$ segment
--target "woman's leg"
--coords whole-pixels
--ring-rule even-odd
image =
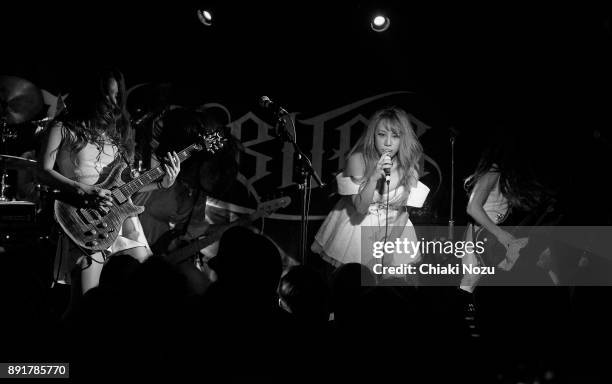
[[[90,289],[98,286],[104,262],[104,258],[102,253],[98,252],[90,256],[89,259],[87,257],[83,257],[77,267],[81,269],[81,273],[80,273],[82,294],[84,294]]]
[[[117,252],[112,254],[125,254],[129,255],[141,263],[151,256],[152,252],[144,235],[144,231],[138,217],[130,217],[124,221],[119,238],[112,247],[112,249]]]
[[[70,297],[68,305],[62,316],[65,320],[68,318],[76,306],[80,305],[81,300],[84,294],[91,289],[98,286],[103,265],[103,261],[104,259],[101,253],[97,253],[88,257],[84,256],[79,259],[71,273],[71,286]]]

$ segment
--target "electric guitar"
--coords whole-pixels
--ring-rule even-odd
[[[177,265],[189,259],[196,254],[202,249],[218,241],[226,230],[235,226],[247,225],[252,222],[262,217],[267,216],[279,209],[287,207],[291,202],[291,198],[287,196],[267,201],[259,204],[256,211],[247,216],[234,221],[218,228],[195,239],[190,241],[185,245],[175,250],[165,254],[165,259],[171,263]]]
[[[556,199],[551,199],[539,209],[535,209],[520,221],[519,224],[510,229],[506,228],[504,229],[518,240],[509,246],[508,251],[505,246],[498,241],[497,238],[483,227],[478,228],[474,237],[474,243],[478,242],[482,242],[484,251],[478,255],[482,263],[486,266],[498,266],[505,260],[507,260],[506,255],[511,255],[513,260],[508,260],[508,264],[504,269],[510,270],[520,255],[520,250],[527,245],[529,237],[532,235],[533,230],[542,224],[547,217],[548,219],[547,224],[552,225],[560,220],[561,216],[555,211]],[[505,216],[498,225],[508,220]],[[552,214],[552,221],[550,218]]]
[[[65,233],[80,247],[93,251],[101,251],[109,248],[117,238],[121,227],[125,219],[131,216],[138,215],[144,211],[144,207],[134,205],[129,198],[140,189],[163,176],[165,172],[162,164],[148,171],[136,178],[126,183],[122,182],[121,175],[127,165],[124,161],[118,161],[112,168],[106,179],[102,182],[94,185],[100,188],[111,190],[113,207],[89,207],[81,201],[75,201],[69,198],[62,201],[56,200],[54,207],[54,216]],[[226,140],[218,131],[210,134],[201,135],[197,142],[177,153],[181,163],[193,154],[204,150],[213,153],[222,148]]]

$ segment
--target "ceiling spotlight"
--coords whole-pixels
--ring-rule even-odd
[[[381,15],[376,15],[376,16],[372,18],[370,25],[372,29],[376,32],[381,32],[385,31],[389,28],[390,24],[390,20],[388,17]]]
[[[197,11],[197,15],[200,22],[206,26],[211,26],[212,24],[212,15],[210,11],[203,9],[198,9]]]

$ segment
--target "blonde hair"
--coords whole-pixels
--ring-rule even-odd
[[[390,107],[376,111],[371,118],[365,132],[348,154],[348,158],[355,153],[361,153],[365,162],[365,167],[364,180],[367,180],[373,173],[380,156],[376,148],[375,139],[376,129],[381,123],[394,134],[400,136],[400,143],[397,155],[398,167],[401,179],[399,184],[405,187],[416,187],[419,175],[421,171],[420,167],[420,163],[423,153],[422,147],[415,133],[407,113],[402,109],[395,107]]]

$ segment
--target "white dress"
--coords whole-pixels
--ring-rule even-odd
[[[117,147],[109,143],[105,144],[101,149],[95,145],[89,143],[76,153],[72,152],[70,145],[64,141],[58,150],[56,158],[56,163],[60,173],[66,177],[84,184],[91,185],[96,184],[105,180],[113,166],[115,161],[122,161]],[[70,273],[75,266],[86,256],[70,238],[62,233],[59,239],[57,252],[54,264],[54,280],[59,283],[71,284]],[[152,253],[145,237],[144,232],[138,217],[128,217],[124,222],[116,240],[105,252],[108,255],[136,247],[145,247],[148,255]],[[102,254],[90,255],[98,260],[103,260]],[[71,135],[68,130],[64,128],[63,136]]]
[[[360,185],[355,183],[350,177],[345,177],[341,173],[336,176],[339,194],[343,196],[326,218],[320,228],[311,247],[312,251],[319,254],[326,260],[336,266],[348,263],[359,263],[370,266],[374,260],[373,253],[374,242],[385,240],[385,226],[387,222],[387,214],[386,210],[387,194],[382,194],[375,192],[367,214],[360,214],[353,205],[351,195],[358,194]],[[408,215],[406,202],[409,194],[401,185],[389,192],[388,229],[388,235],[392,230],[392,226],[402,224],[401,215]],[[421,260],[420,252],[407,253],[401,251],[385,255],[385,265],[413,264]],[[401,233],[400,239],[417,242],[417,235],[411,222],[408,218]],[[420,181],[418,188],[426,188]],[[362,239],[362,230],[366,237]],[[388,241],[396,241],[388,237]]]
[[[497,225],[501,222],[508,213],[509,204],[507,199],[502,193],[500,187],[499,178],[495,185],[488,195],[486,200],[483,205],[483,209],[489,218]],[[465,273],[462,277],[460,284],[460,288],[469,292],[473,292],[481,277],[481,274],[475,274]],[[475,253],[468,253],[461,259],[462,265],[479,266],[480,264]],[[473,234],[480,226],[470,223],[469,223],[466,229],[466,233],[464,239],[467,242],[474,242]],[[497,172],[492,169],[490,172]]]

